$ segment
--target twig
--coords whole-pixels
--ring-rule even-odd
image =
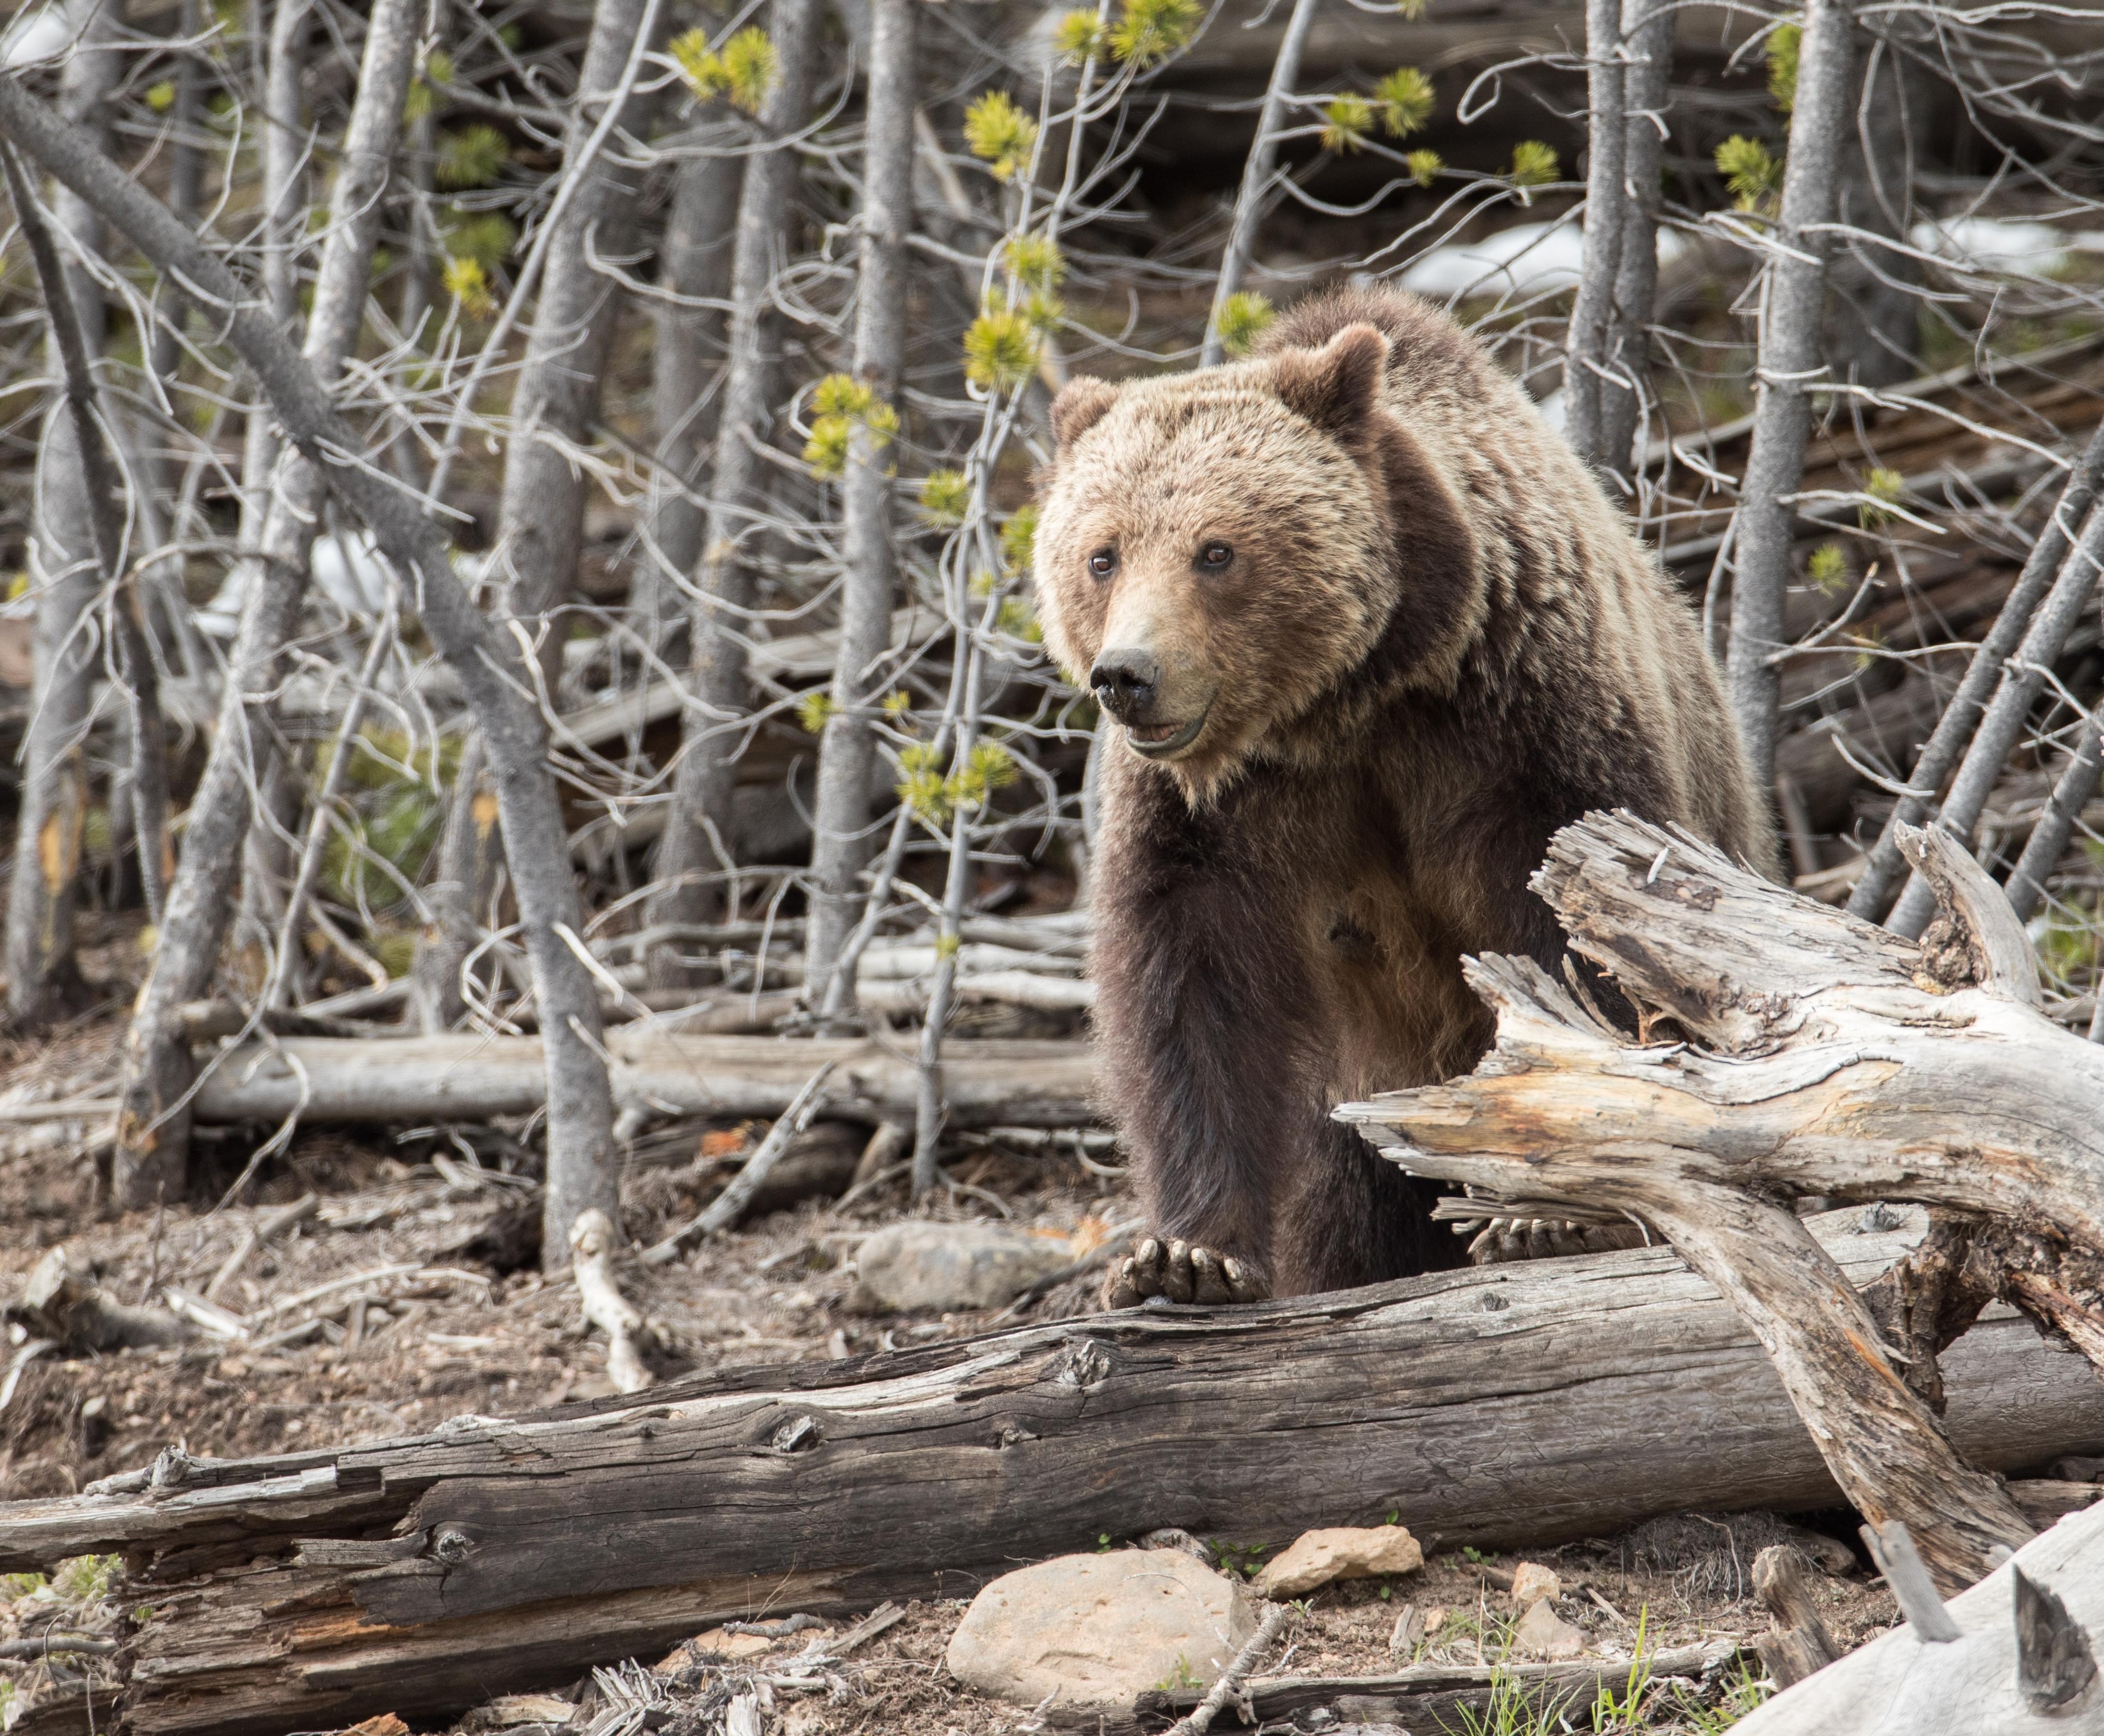
[[[1256,1634],[1239,1652],[1200,1704],[1173,1727],[1168,1736],[1204,1736],[1230,1699],[1241,1700],[1244,1683],[1260,1658],[1276,1640],[1290,1613],[1289,1606],[1268,1603]],[[1242,1722],[1255,1723],[1253,1713],[1245,1712]]]
[[[822,1105],[821,1089],[838,1063],[828,1060],[812,1074],[739,1172],[700,1215],[645,1251],[640,1256],[644,1264],[654,1266],[670,1263],[689,1238],[709,1234],[733,1224],[796,1137],[806,1128]]]
[[[289,1205],[261,1215],[244,1229],[242,1236],[202,1292],[202,1300],[212,1303],[259,1247],[296,1224],[313,1216],[319,1208],[319,1194],[310,1192]]]
[[[620,1292],[609,1271],[609,1258],[614,1239],[613,1224],[605,1212],[594,1207],[578,1215],[569,1233],[573,1273],[585,1319],[603,1329],[608,1340],[608,1373],[617,1391],[631,1394],[652,1386],[655,1377],[644,1364],[635,1341],[645,1326],[641,1314]]]

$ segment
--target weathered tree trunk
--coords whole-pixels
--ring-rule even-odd
[[[126,1038],[127,1090],[113,1159],[113,1193],[121,1204],[137,1205],[181,1193],[187,1171],[188,1118],[184,1100],[193,1073],[178,1010],[207,992],[236,905],[229,894],[250,828],[252,781],[269,763],[258,743],[267,734],[279,655],[296,627],[324,489],[321,471],[299,454],[282,454],[258,560],[245,587],[240,627],[230,658],[217,730],[202,783],[190,807],[181,859],[168,890],[162,938]],[[383,190],[413,62],[418,8],[414,0],[377,0],[370,19],[359,87],[332,201],[332,219],[315,285],[304,358],[315,380],[333,382],[359,331]]]
[[[87,806],[86,744],[100,654],[92,614],[101,587],[93,528],[94,506],[77,427],[60,391],[47,413],[38,449],[30,542],[31,581],[38,591],[31,716],[23,743],[18,832],[6,926],[8,1013],[18,1026],[38,1029],[65,1015],[80,989],[73,930],[82,828]],[[106,0],[79,14],[79,31],[61,74],[62,111],[100,141],[109,136],[106,104],[122,69],[109,37]],[[88,355],[101,353],[106,323],[101,288],[77,261],[65,265],[65,290]],[[102,252],[100,219],[76,197],[62,189],[56,201],[55,219],[74,252],[93,257]]]
[[[796,219],[795,198],[800,172],[796,152],[787,143],[805,123],[822,9],[818,0],[774,0],[769,15],[778,72],[759,115],[758,131],[768,145],[747,159],[741,193],[733,268],[729,353],[701,566],[689,624],[690,687],[704,711],[688,714],[668,816],[653,865],[658,885],[647,916],[651,924],[707,921],[717,905],[714,876],[728,864],[738,735],[733,724],[748,708],[746,641],[755,590],[752,551],[768,489],[764,446],[773,412],[773,387],[778,367],[769,290],[778,252]],[[680,987],[693,975],[672,949],[660,948],[650,962],[653,986]]]
[[[307,39],[312,20],[312,0],[275,0],[264,47],[264,90],[261,146],[263,170],[260,274],[265,304],[283,333],[296,341],[298,315],[296,260],[302,236],[303,185],[310,145],[304,120],[303,79]],[[267,400],[260,392],[249,406],[244,432],[241,540],[245,547],[255,548],[265,533],[279,443]],[[252,568],[244,579],[251,589],[261,581]]]
[[[546,1104],[546,1066],[541,1038],[449,1034],[396,1041],[288,1038],[227,1055],[199,1090],[194,1112],[205,1122],[279,1122],[297,1108],[307,1120],[385,1124],[532,1113]],[[910,1115],[917,1089],[913,1065],[856,1038],[784,1042],[773,1036],[691,1036],[635,1026],[612,1029],[604,1038],[616,1104],[646,1111],[773,1117],[782,1113],[814,1069],[831,1060],[839,1069],[828,1090],[827,1115],[874,1121]],[[1072,1127],[1093,1122],[1096,1069],[1085,1043],[1057,1041],[965,1041],[950,1045],[950,1113],[957,1124]]]
[[[2095,582],[2097,560],[2104,548],[2093,545],[2087,564],[2071,556],[2104,477],[2104,423],[2100,423],[2066,480],[2050,517],[2041,530],[2013,587],[1910,770],[1909,794],[1900,797],[1866,862],[1847,907],[1851,914],[1873,920],[1880,914],[1903,864],[1897,840],[1900,828],[1918,824],[1973,738],[2010,656],[2025,640],[2050,591],[2049,615],[2071,622],[2081,605],[2074,598]],[[2050,662],[2066,636],[2063,625],[2045,654]],[[1997,755],[1997,767],[2008,749],[2005,742]]]
[[[1318,7],[1317,0],[1295,0],[1273,64],[1235,206],[1229,237],[1222,259],[1201,355],[1201,366],[1218,366],[1226,357],[1222,324],[1230,298],[1238,292],[1254,248],[1257,227],[1273,198],[1278,134],[1284,126],[1286,104],[1294,93],[1308,37]]]
[[[2046,880],[2066,851],[2079,816],[2097,790],[2101,772],[2104,772],[2104,705],[2098,706],[2083,721],[2074,748],[2019,860],[2008,877],[2005,890],[2017,919],[2028,922],[2044,899]]]
[[[1086,1318],[894,1354],[686,1381],[534,1419],[457,1421],[435,1435],[261,1461],[129,1474],[108,1493],[0,1508],[0,1569],[28,1568],[89,1550],[123,1550],[142,1576],[126,1593],[156,1612],[136,1637],[123,1716],[133,1732],[274,1733],[339,1725],[384,1710],[413,1718],[475,1703],[494,1680],[518,1688],[573,1677],[586,1665],[667,1645],[715,1621],[759,1610],[852,1611],[889,1596],[961,1595],[1015,1563],[1163,1527],[1281,1542],[1307,1527],[1400,1518],[1431,1548],[1606,1534],[1662,1511],[1831,1503],[1834,1490],[1762,1350],[1708,1283],[1662,1248],[1429,1276],[1329,1296],[1218,1310],[1173,1307]],[[2104,1427],[2104,1394],[2084,1365],[2006,1317],[1979,1325],[1946,1356],[1953,1434],[1977,1460],[2008,1466],[2075,1449]],[[1852,1212],[1817,1224],[1851,1283],[1866,1282],[1903,1256],[1924,1226],[1863,1233]]]
[[[720,375],[724,363],[728,317],[720,307],[683,305],[689,302],[723,302],[729,297],[738,203],[744,172],[744,158],[729,151],[682,161],[675,173],[671,203],[661,243],[661,287],[680,301],[658,303],[653,310],[655,338],[651,411],[658,467],[649,487],[649,544],[642,578],[648,641],[668,662],[685,661],[688,605],[671,573],[684,579],[700,561],[705,529],[703,467],[716,437],[721,405]]]
[[[1734,1736],[1871,1736],[1903,1730],[1909,1736],[2066,1736],[2097,1728],[2104,1689],[2098,1679],[2097,1652],[2104,1645],[2104,1506],[2071,1515],[2019,1550],[2012,1560],[1945,1606],[1959,1636],[1943,1644],[1926,1639],[1913,1622],[1887,1632],[1773,1698],[1733,1726]]]
[[[1581,953],[1610,971],[1646,1033],[1669,1022],[1678,1042],[1632,1042],[1528,959],[1469,961],[1469,980],[1500,1015],[1497,1047],[1470,1078],[1340,1109],[1412,1172],[1464,1183],[1497,1216],[1638,1217],[1655,1225],[1727,1296],[1763,1341],[1843,1489],[1874,1523],[1904,1520],[1941,1584],[1954,1590],[1981,1577],[2030,1528],[1995,1479],[1966,1465],[1938,1426],[1932,1409],[1934,1333],[1899,1355],[1799,1221],[1776,1201],[1792,1195],[1914,1200],[2007,1220],[2017,1238],[1973,1249],[1997,1271],[1991,1286],[2104,1365],[2104,1312],[2085,1297],[2104,1261],[2104,1170],[2094,1132],[2104,1114],[2104,1051],[2044,1017],[2030,948],[2001,892],[1950,838],[1929,832],[1901,835],[1935,886],[1946,913],[1919,954],[1890,935],[1759,879],[1705,844],[1620,814],[1594,816],[1559,833],[1536,884]]]
[[[1816,226],[1832,223],[1836,214],[1842,153],[1852,116],[1853,0],[1808,0],[1802,38],[1799,77],[1774,251],[1763,269],[1757,358],[1755,421],[1737,511],[1727,664],[1730,692],[1756,791],[1773,788],[1785,593],[1790,576],[1795,509],[1790,498],[1799,487],[1812,419],[1811,389],[1822,374],[1821,347],[1827,243]]]
[[[893,452],[863,423],[851,431],[843,490],[846,564],[839,647],[820,751],[814,817],[812,918],[807,939],[805,993],[811,1006],[822,1008],[858,915],[858,878],[871,853],[871,780],[877,754],[873,720],[882,684],[873,679],[889,643],[898,565],[891,520]],[[916,0],[873,0],[867,136],[859,234],[854,375],[882,405],[894,404],[904,356],[907,283],[907,243],[912,225],[913,115],[918,91]]]
[[[603,149],[584,162],[585,149],[620,92],[651,7],[649,0],[599,0],[579,78],[579,100],[571,106],[565,151],[583,181],[556,220],[543,270],[537,309],[512,395],[494,556],[502,578],[497,609],[539,647],[539,685],[553,697],[563,642],[547,615],[575,588],[587,481],[571,452],[589,446],[622,297],[617,281],[594,267],[593,257],[618,258],[631,251],[644,172]],[[474,806],[488,799],[475,779],[457,779],[449,806],[468,810],[469,823],[448,820],[429,898],[439,921],[426,935],[416,966],[419,1005],[429,1030],[448,1029],[462,1015],[461,965],[482,931],[475,892],[495,880],[503,848],[500,828],[471,823]],[[653,99],[628,93],[615,125],[632,133],[643,132]],[[567,1263],[567,1221],[552,1244],[557,1265]],[[577,1208],[613,1203],[595,1194]],[[536,685],[530,671],[518,678]]]

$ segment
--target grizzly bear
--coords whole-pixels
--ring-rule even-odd
[[[1337,1289],[1464,1263],[1460,1243],[1428,1215],[1439,1185],[1405,1176],[1329,1116],[1336,1103],[1468,1072],[1490,1044],[1491,1018],[1463,983],[1463,954],[1524,953],[1558,969],[1564,937],[1528,882],[1557,829],[1598,808],[1681,824],[1767,872],[1772,833],[1692,617],[1585,466],[1480,346],[1442,312],[1403,293],[1353,289],[1308,300],[1285,316],[1253,359],[1121,386],[1077,377],[1052,405],[1056,454],[1042,481],[1034,572],[1048,646],[1106,713],[1101,831],[1094,863],[1096,1024],[1108,1101],[1135,1169],[1152,1234],[1106,1279],[1108,1306],[1153,1296],[1211,1303]]]

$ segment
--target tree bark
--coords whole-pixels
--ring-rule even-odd
[[[796,218],[795,201],[800,172],[795,150],[787,143],[805,123],[821,8],[817,0],[773,0],[769,26],[777,58],[777,76],[758,116],[759,133],[769,146],[747,158],[741,193],[733,261],[727,374],[706,520],[705,542],[689,622],[690,693],[705,711],[688,715],[668,817],[653,866],[658,886],[647,914],[651,924],[707,921],[717,907],[713,875],[729,865],[737,730],[726,728],[748,709],[746,640],[756,583],[751,555],[768,491],[766,464],[760,449],[767,439],[778,365],[769,292],[778,254]],[[653,986],[680,987],[693,975],[668,948],[650,960]]]
[[[1631,1042],[1529,960],[1491,957],[1467,963],[1473,984],[1500,1015],[1496,1049],[1470,1078],[1340,1109],[1411,1172],[1464,1183],[1493,1215],[1638,1218],[1652,1224],[1729,1296],[1763,1341],[1841,1487],[1875,1524],[1903,1519],[1946,1589],[1977,1580],[2030,1528],[1997,1484],[1958,1457],[1917,1381],[1921,1346],[1902,1379],[1872,1317],[1779,1199],[1906,1199],[1988,1214],[2042,1240],[2013,1246],[1995,1287],[2104,1366],[2104,1313],[2067,1286],[2055,1247],[2093,1266],[2104,1252],[2104,1052],[2044,1017],[2031,950],[2000,891],[1947,837],[1906,833],[1946,913],[1920,951],[1760,880],[1692,838],[1619,814],[1594,816],[1559,834],[1536,883],[1580,953],[1610,971],[1644,1032],[1668,1021],[1679,1042]]]
[[[542,273],[539,302],[512,395],[495,550],[501,582],[497,611],[539,646],[539,685],[553,698],[560,669],[562,635],[547,617],[576,584],[587,482],[571,450],[589,445],[622,301],[617,281],[593,267],[592,256],[617,258],[631,251],[644,174],[603,149],[586,162],[583,150],[622,87],[651,0],[599,0],[568,124],[565,156],[584,181],[556,220]],[[438,922],[426,935],[415,968],[427,1029],[448,1029],[463,1013],[460,967],[482,932],[474,893],[496,879],[503,843],[500,828],[449,821],[443,834],[437,873],[427,892]],[[616,125],[634,134],[643,132],[653,99],[629,93]],[[485,797],[473,779],[457,779],[449,806],[470,810]],[[556,1265],[567,1263],[566,1223],[553,1243]],[[608,1207],[611,1199],[594,1198],[584,1203]],[[515,677],[535,686],[529,670]]]
[[[1318,7],[1317,0],[1295,0],[1273,67],[1235,205],[1230,234],[1223,256],[1201,355],[1201,367],[1217,366],[1226,359],[1221,324],[1229,299],[1238,292],[1254,247],[1257,227],[1270,201],[1274,181],[1278,135],[1285,123],[1286,104],[1293,94],[1307,40]]]
[[[2075,747],[2018,862],[2008,877],[2005,890],[2017,919],[2028,922],[2044,898],[2046,878],[2057,865],[2068,845],[2079,817],[2097,789],[2101,771],[2104,771],[2104,705],[2092,710],[2081,725]]]
[[[41,1029],[66,1015],[81,993],[73,933],[82,834],[88,801],[86,747],[99,654],[92,617],[100,586],[93,523],[95,507],[78,431],[61,389],[47,411],[38,448],[29,553],[31,581],[38,593],[31,714],[24,739],[16,859],[5,927],[8,1012],[24,1029]],[[109,134],[106,104],[121,70],[105,0],[80,15],[78,34],[61,73],[61,112],[102,141]],[[72,257],[63,265],[65,288],[87,355],[100,357],[107,322],[101,288],[78,261],[102,252],[102,225],[96,213],[68,190],[59,191],[54,216]],[[56,341],[47,353],[56,372],[63,367]]]
[[[969,1595],[983,1579],[1024,1561],[1166,1527],[1281,1543],[1308,1527],[1400,1519],[1431,1549],[1603,1535],[1664,1511],[1831,1504],[1837,1495],[1764,1354],[1711,1287],[1664,1248],[1427,1276],[1339,1295],[1219,1310],[1172,1307],[1061,1322],[894,1354],[689,1380],[534,1418],[457,1420],[439,1434],[279,1459],[169,1466],[158,1488],[136,1472],[91,1495],[0,1508],[0,1569],[29,1568],[89,1551],[123,1550],[138,1576],[127,1595],[156,1612],[135,1638],[123,1716],[137,1736],[208,1730],[235,1736],[335,1727],[385,1710],[415,1719],[479,1702],[493,1680],[518,1689],[573,1678],[587,1665],[669,1645],[715,1622],[761,1610],[855,1611],[886,1597]],[[2086,1367],[2006,1318],[1981,1323],[1949,1354],[1954,1434],[1981,1461],[2023,1463],[2094,1441],[2104,1397]],[[1852,1283],[1885,1270],[1923,1229],[1861,1233],[1852,1212],[1816,1225]]]
[[[1831,224],[1838,208],[1839,169],[1852,107],[1853,0],[1809,0],[1805,12],[1796,95],[1779,217],[1763,273],[1758,350],[1755,419],[1737,513],[1727,666],[1730,693],[1756,791],[1773,788],[1780,677],[1778,660],[1785,648],[1783,615],[1796,517],[1791,498],[1799,487],[1812,419],[1811,389],[1825,373],[1821,359],[1826,242],[1816,226]]]
[[[127,1085],[113,1158],[113,1196],[130,1207],[180,1194],[186,1179],[189,1089],[194,1074],[178,1009],[207,992],[236,905],[229,894],[251,825],[252,781],[264,774],[279,654],[296,630],[326,484],[314,456],[292,451],[280,455],[258,562],[249,575],[211,754],[189,813],[181,859],[169,890],[161,940],[126,1037]],[[302,356],[307,379],[320,390],[334,382],[361,326],[381,200],[413,64],[420,11],[415,0],[375,0]],[[275,314],[230,287],[227,301],[240,301],[283,338]],[[132,234],[132,238],[170,278],[169,262]],[[214,279],[231,286],[233,280],[213,259]],[[185,267],[193,289],[204,286]],[[159,206],[151,214],[172,223]]]
[[[1971,742],[2011,654],[2026,635],[2050,587],[2059,598],[2061,585],[2079,586],[2086,572],[2093,583],[2093,569],[2062,569],[2088,516],[2104,473],[2104,423],[2100,423],[2070,475],[2012,590],[1911,769],[1908,788],[1927,794],[1901,796],[1882,830],[1846,908],[1855,917],[1876,919],[1903,864],[1897,840],[1899,828],[1918,824]],[[2048,654],[2056,656],[2064,631]]]
[[[1616,328],[1616,301],[1622,252],[1629,239],[1629,129],[1623,0],[1588,0],[1586,11],[1589,128],[1589,158],[1580,281],[1567,328],[1565,373],[1566,437],[1579,455],[1596,469],[1619,473],[1627,467],[1627,452],[1616,455],[1607,447],[1603,393],[1608,378],[1625,365],[1612,350]]]
[[[839,646],[819,757],[814,821],[812,919],[807,939],[805,993],[809,1005],[822,1008],[859,909],[858,877],[871,854],[871,783],[877,752],[874,721],[883,683],[873,679],[889,643],[898,567],[891,520],[892,476],[896,455],[859,422],[852,429],[842,493],[846,563]],[[907,243],[912,226],[913,117],[918,91],[916,0],[874,0],[862,209],[859,230],[854,375],[884,405],[894,404],[904,356],[907,286]],[[840,999],[852,1002],[852,979]]]
[[[444,538],[415,505],[362,466],[334,463],[330,484],[372,532],[383,557],[417,583],[425,628],[461,684],[479,724],[496,778],[500,818],[518,892],[520,922],[546,1036],[550,1219],[567,1226],[582,1204],[568,1183],[579,1176],[604,1180],[613,1118],[595,980],[581,957],[579,903],[569,868],[562,806],[546,761],[546,738],[542,712],[506,679],[496,638],[454,573]],[[227,339],[267,390],[278,419],[310,464],[362,450],[360,439],[335,409],[312,364],[292,350],[223,266],[109,159],[7,77],[0,77],[0,130],[113,221],[161,272],[180,272],[222,309]],[[341,221],[332,226],[332,242],[354,225]],[[377,196],[355,208],[377,213]],[[326,304],[318,297],[316,329]]]

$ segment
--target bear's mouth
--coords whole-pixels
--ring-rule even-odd
[[[1197,738],[1210,715],[1210,705],[1196,717],[1183,724],[1138,725],[1128,723],[1124,725],[1127,743],[1135,752],[1152,761],[1170,758],[1190,745]]]

